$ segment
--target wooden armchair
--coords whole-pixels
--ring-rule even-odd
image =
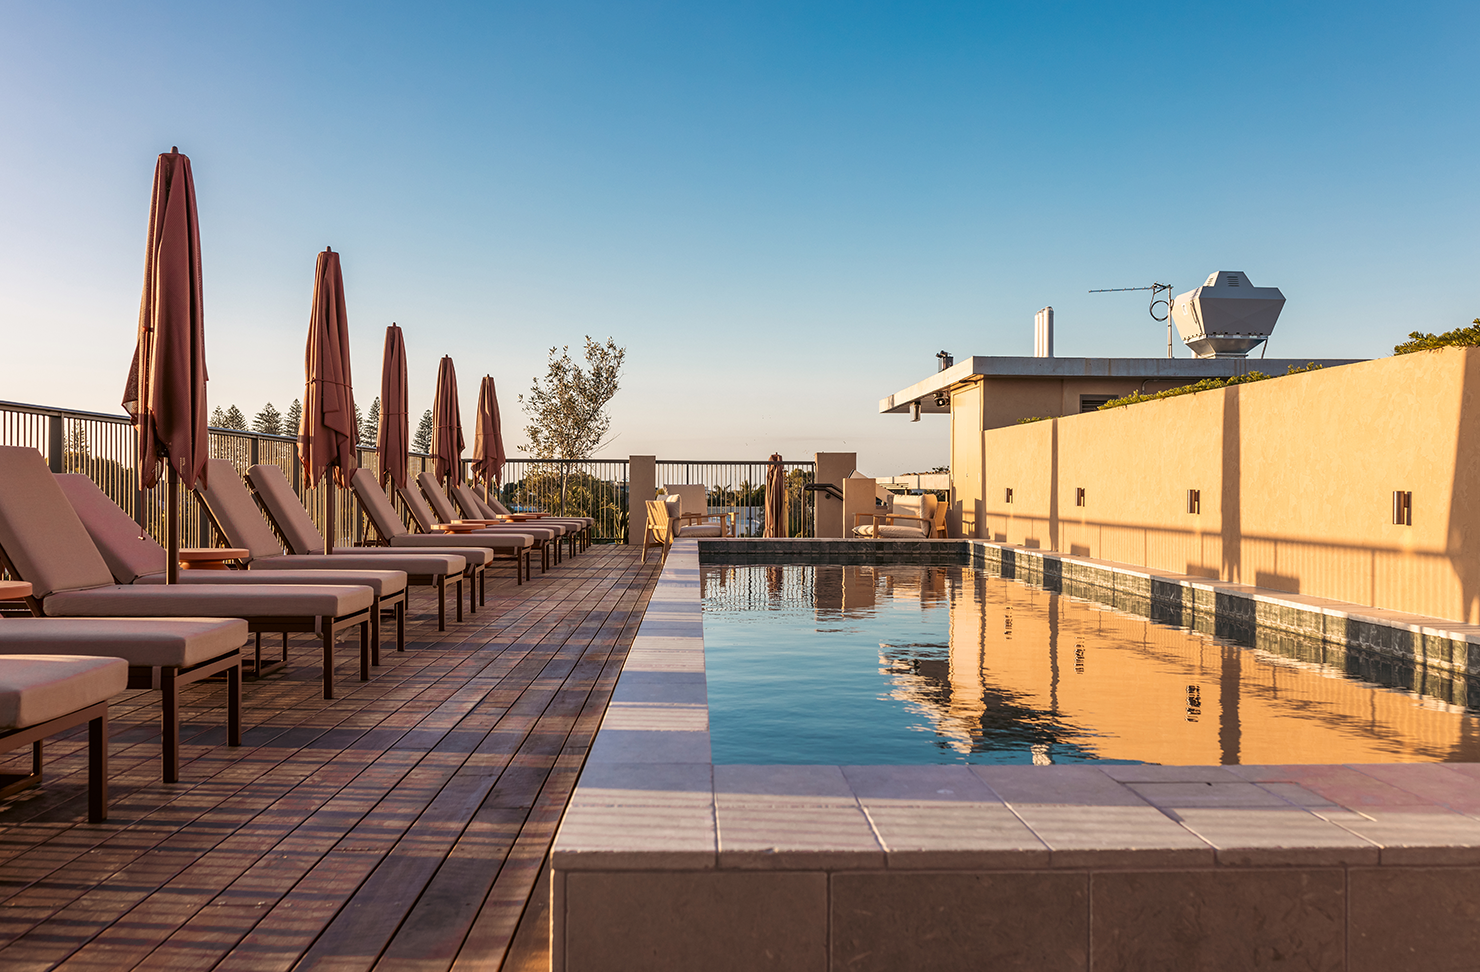
[[[733,514],[683,513],[678,496],[671,496],[666,499],[646,501],[647,523],[644,535],[642,559],[645,563],[648,547],[662,547],[664,559],[674,539],[686,538],[714,538],[733,536]]]
[[[889,512],[855,513],[851,532],[854,537],[878,539],[920,539],[945,537],[945,521],[946,507],[932,493],[915,496],[895,496],[893,510]]]

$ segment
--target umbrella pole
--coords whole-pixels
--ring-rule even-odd
[[[325,535],[326,541],[325,554],[332,554],[335,548],[336,534],[335,527],[336,523],[335,514],[335,498],[337,490],[333,475],[326,475],[324,479],[326,490],[326,514]]]
[[[166,584],[179,584],[179,498],[178,494],[179,480],[178,473],[170,463],[168,482],[168,511],[167,515],[168,555],[166,578]]]

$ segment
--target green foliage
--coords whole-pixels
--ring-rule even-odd
[[[411,451],[416,453],[429,454],[434,429],[433,414],[429,408],[424,413],[412,440]]]
[[[568,347],[550,348],[547,372],[543,379],[535,378],[529,394],[518,397],[530,421],[525,430],[530,442],[521,448],[538,459],[552,461],[559,472],[561,486],[558,513],[568,513],[567,480],[573,473],[572,461],[587,459],[602,446],[611,424],[605,407],[618,391],[625,349],[617,347],[611,338],[603,345],[587,335],[585,351],[586,367],[577,366],[570,357]]]
[[[381,409],[378,395],[373,401],[360,427],[360,445],[366,448],[374,448],[378,440],[378,427]]]
[[[1439,334],[1432,334],[1418,331],[1410,332],[1408,341],[1400,343],[1394,347],[1394,354],[1399,355],[1451,346],[1467,347],[1480,345],[1480,318],[1476,318],[1471,327],[1463,327]]]
[[[564,514],[575,516],[588,516],[596,519],[598,532],[610,527],[614,530],[614,536],[600,538],[620,540],[624,533],[628,514],[628,494],[626,485],[599,478],[581,469],[563,470],[558,463],[532,465],[523,479],[505,484],[500,491],[502,501],[512,510],[548,510],[561,504],[562,487],[564,491]]]
[[[282,416],[269,401],[252,421],[252,427],[254,431],[264,434],[273,435],[283,435],[283,429]]]
[[[1051,416],[1035,416],[1033,417],[1028,417],[1020,418],[1016,424],[1021,425],[1047,420]]]
[[[1265,380],[1275,377],[1261,372],[1254,371],[1224,379],[1213,378],[1205,379],[1195,383],[1147,395],[1136,393],[1112,400],[1099,407],[1099,411],[1149,401],[1164,399],[1241,384]],[[1304,367],[1289,366],[1286,374],[1290,375],[1320,370],[1322,366],[1313,362]]]
[[[233,404],[223,411],[218,405],[213,411],[208,424],[212,427],[223,429],[245,431],[247,430],[247,422],[245,416],[237,406]]]
[[[283,434],[289,436],[298,436],[301,425],[302,409],[300,400],[294,399],[283,419]]]

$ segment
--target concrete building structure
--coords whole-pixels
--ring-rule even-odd
[[[1098,382],[1126,381],[1152,361],[1106,362],[1101,376],[1023,376],[1026,366],[1002,367],[999,359],[969,359],[957,375],[942,374],[893,398],[895,402],[941,381],[951,415],[953,528],[959,535],[1476,624],[1480,618],[1480,348],[1450,348],[1358,363],[1089,414],[1066,407]],[[1060,409],[1048,420],[1016,425],[1014,415],[1041,413],[1057,396]],[[1172,360],[1182,366],[1256,365],[1234,359]]]

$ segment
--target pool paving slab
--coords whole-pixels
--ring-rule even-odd
[[[1250,766],[1063,765],[778,766],[713,765],[710,758],[697,542],[673,545],[551,851],[551,957],[556,972],[603,970],[775,970],[1022,969],[1043,970],[1264,969],[1374,970],[1480,968],[1480,764],[1414,764]],[[1454,625],[1421,618],[1413,624],[1446,631]]]

